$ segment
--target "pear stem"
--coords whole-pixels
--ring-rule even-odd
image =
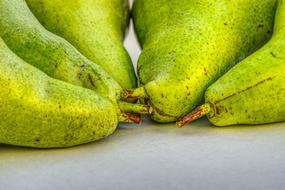
[[[118,104],[121,111],[121,112],[126,113],[130,113],[147,114],[151,114],[153,110],[153,108],[151,106],[147,105],[131,103],[120,101],[119,100]]]
[[[140,114],[128,113],[123,113],[119,115],[119,122],[130,123],[134,123],[138,124],[141,123],[142,119],[141,120],[141,116]]]
[[[148,98],[148,96],[144,88],[145,87],[138,87],[140,88],[132,89],[127,89],[123,90],[123,92],[121,94],[121,98],[124,99],[137,99]]]
[[[184,116],[177,120],[176,124],[180,127],[182,127],[187,124],[200,118],[208,114],[211,110],[211,105],[209,103],[205,103],[207,104],[204,104],[200,106],[195,109],[190,113]]]

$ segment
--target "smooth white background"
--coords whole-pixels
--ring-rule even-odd
[[[177,190],[202,189],[284,189],[285,183],[285,123],[259,126],[239,126],[220,128],[213,127],[205,118],[186,127],[179,129],[173,124],[161,125],[146,121],[141,125],[121,125],[114,135],[101,141],[67,149],[57,149],[45,150],[22,148],[4,145],[0,145],[0,190],[82,190],[99,190],[103,189],[114,190],[144,190],[173,189]],[[138,58],[140,50],[131,30],[125,43],[135,64]]]

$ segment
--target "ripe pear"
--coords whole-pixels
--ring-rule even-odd
[[[262,124],[285,121],[285,26],[284,22],[285,18],[285,4],[279,1],[275,22],[274,32],[271,40],[259,50],[244,60],[233,68],[208,88],[205,94],[205,104],[197,108],[191,113],[180,119],[177,124],[181,126],[186,124],[207,114],[210,121],[217,126],[224,126],[236,124]]]
[[[140,88],[136,89],[127,90],[121,95],[124,97],[137,97],[145,100],[145,103],[151,105],[154,110],[152,115],[152,119],[158,122],[171,122],[176,120],[190,111],[202,102],[204,93],[208,86],[209,86],[235,64],[259,48],[268,41],[272,34],[274,15],[276,4],[276,0],[237,0],[233,1],[223,0],[161,0],[157,1],[149,0],[135,0],[133,8],[133,14],[136,32],[142,48],[142,52],[138,62],[138,71]]]
[[[113,102],[106,98],[102,97],[92,90],[73,85],[51,78],[44,73],[22,60],[8,48],[2,39],[0,38],[0,108],[0,143],[22,146],[44,148],[67,147],[90,142],[103,138],[113,133],[119,121],[127,121],[131,119],[135,121],[140,117],[129,118],[131,115],[121,113],[118,107]]]
[[[124,38],[125,32],[129,22],[129,7],[128,0],[69,0],[68,3],[64,0],[54,0],[50,1],[46,0],[26,0],[27,3],[31,10],[43,25],[52,32],[64,38],[77,48],[80,52],[88,58],[101,66],[108,73],[124,88],[136,88],[136,78],[133,66],[130,57],[122,43]]]
[[[51,77],[76,85],[91,89],[103,96],[119,104],[123,111],[142,113],[149,113],[149,107],[142,105],[134,105],[126,102],[120,101],[120,94],[122,90],[121,86],[100,66],[91,61],[84,56],[66,40],[50,32],[44,28],[32,13],[24,0],[0,0],[0,35],[10,49],[25,61],[41,70]]]

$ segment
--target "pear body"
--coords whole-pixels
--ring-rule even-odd
[[[28,0],[26,1],[34,14],[45,27],[52,32],[64,38],[74,46],[84,55],[92,61],[98,64],[103,68],[124,88],[136,88],[136,78],[133,66],[129,56],[123,45],[124,34],[129,22],[129,11],[128,0],[70,0],[67,4],[65,0],[55,0],[51,1],[41,0]]]
[[[0,143],[23,146],[42,148],[56,148],[73,146],[94,141],[112,134],[116,128],[118,121],[117,112],[118,108],[109,100],[100,96],[91,90],[76,86],[51,78],[44,73],[27,63],[17,56],[9,49],[0,37],[0,118]]]
[[[211,110],[208,117],[213,124],[219,126],[224,126],[236,124],[262,124],[276,122],[285,121],[285,26],[284,22],[285,18],[285,5],[280,2],[276,17],[274,33],[272,39],[264,46],[259,50],[247,58],[237,65],[208,88],[205,94],[205,101],[211,104]]]
[[[165,0],[154,1],[150,0],[135,0],[133,8],[133,14],[136,32],[141,45],[143,49],[138,62],[138,69],[139,85],[144,87],[147,97],[144,97],[146,103],[152,105],[154,109],[152,119],[158,122],[170,122],[175,121],[180,117],[190,111],[202,102],[204,93],[208,87],[235,64],[259,48],[268,41],[272,34],[274,15],[276,7],[276,1],[272,0],[237,0],[233,1],[221,0],[175,0],[171,1]]]
[[[24,60],[43,71],[51,77],[76,85],[85,87],[94,90],[104,96],[114,100],[118,98],[121,88],[117,82],[98,65],[94,63],[81,54],[81,53],[68,42],[62,38],[50,32],[44,28],[32,13],[24,0],[0,0],[0,35],[11,50]]]

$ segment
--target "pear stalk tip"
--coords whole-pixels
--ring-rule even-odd
[[[130,103],[122,101],[119,101],[118,104],[121,111],[121,112],[126,113],[135,113],[148,115],[152,113],[153,110],[151,106],[147,105],[141,104]]]
[[[146,98],[148,97],[144,88],[145,87],[138,87],[140,88],[132,89],[126,89],[122,91],[121,96],[122,99],[139,99]]]
[[[177,120],[176,125],[177,123],[178,127],[182,127],[187,124],[192,122],[206,115],[210,112],[211,108],[211,107],[209,103],[205,103],[207,104],[204,104],[198,107],[188,114],[184,116]]]
[[[142,119],[140,114],[128,113],[122,113],[119,117],[119,122],[130,123],[140,124],[142,121]]]

